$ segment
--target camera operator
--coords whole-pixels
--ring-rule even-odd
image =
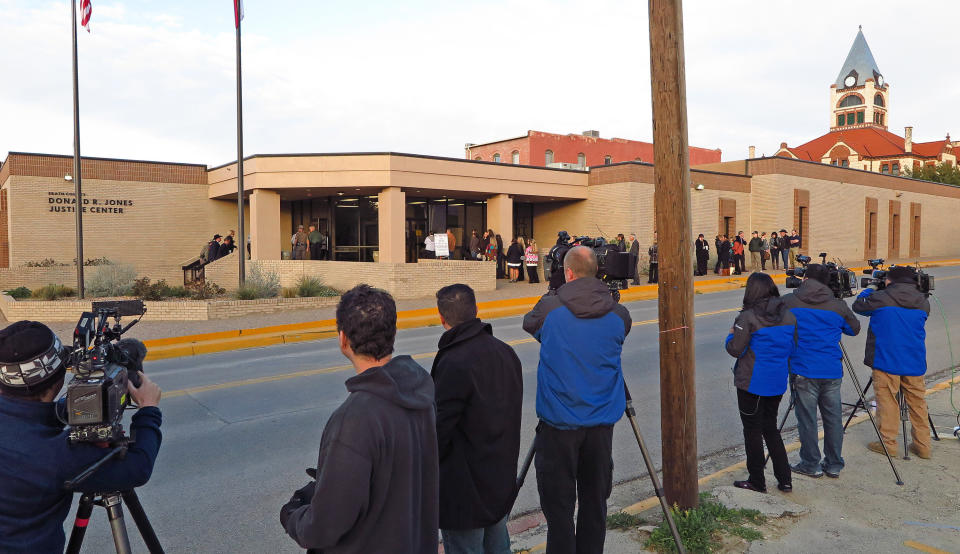
[[[536,470],[541,506],[548,525],[547,552],[602,553],[605,538],[607,503],[612,487],[612,442],[613,426],[625,412],[625,396],[621,362],[622,345],[633,323],[627,309],[614,301],[607,286],[596,277],[598,266],[596,254],[588,247],[578,246],[571,249],[564,258],[565,283],[554,295],[546,294],[524,318],[523,327],[541,343],[537,379],[536,411],[541,424],[536,441]],[[574,510],[579,499],[577,522],[574,527]]]
[[[829,287],[829,268],[820,264],[808,264],[802,282],[796,291],[783,297],[784,303],[796,319],[795,348],[790,357],[792,392],[795,397],[795,411],[801,445],[800,462],[790,467],[794,472],[816,478],[825,474],[836,479],[844,466],[842,455],[843,430],[842,425],[841,383],[843,370],[840,344],[841,334],[856,336],[860,330],[860,322],[845,302],[836,298]],[[824,429],[823,460],[819,449],[817,427],[817,413],[818,405]]]
[[[108,450],[89,443],[70,444],[54,400],[64,384],[67,361],[66,351],[49,328],[39,322],[19,321],[0,331],[0,552],[62,552],[65,544],[63,525],[70,509],[73,493],[64,489],[64,483],[107,455]],[[129,393],[140,408],[132,418],[129,434],[137,439],[129,448],[124,458],[109,461],[77,486],[77,492],[126,491],[145,484],[150,478],[161,441],[161,413],[157,406],[161,395],[160,388],[141,373],[141,387],[128,383]],[[139,343],[139,362],[147,350]]]
[[[928,459],[931,454],[931,445],[924,377],[926,370],[925,325],[930,309],[926,295],[917,288],[917,272],[910,266],[894,266],[888,270],[885,289],[876,291],[873,287],[864,289],[853,304],[853,311],[870,318],[864,363],[873,370],[872,375],[877,405],[877,416],[880,433],[889,452],[897,452],[899,408],[896,396],[898,391],[902,391],[910,414],[912,441],[908,449],[921,458]],[[876,441],[868,444],[870,451],[885,453],[880,443]]]
[[[441,336],[431,372],[435,383],[440,476],[440,526],[446,554],[502,554],[511,552],[507,520],[516,492],[517,463],[520,447],[520,433],[523,386],[521,362],[511,347],[493,336],[491,325],[478,319],[475,293],[468,285],[455,284],[440,289],[436,294],[441,323],[445,331]]]
[[[339,348],[358,373],[344,382],[350,395],[330,416],[323,431],[314,481],[296,491],[290,501],[280,509],[280,521],[287,532],[301,547],[320,552],[371,552],[436,553],[438,548],[438,452],[434,384],[427,372],[408,355],[393,356],[397,317],[395,300],[386,292],[361,284],[343,294],[336,310]]]
[[[570,240],[570,235],[564,230],[558,232],[558,238],[556,243],[547,254],[550,261],[549,290],[555,291],[561,287],[564,283],[564,261],[566,253],[571,249]]]

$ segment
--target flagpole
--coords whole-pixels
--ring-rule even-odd
[[[238,188],[237,197],[238,223],[240,243],[238,247],[239,253],[239,279],[238,286],[244,286],[245,279],[246,238],[244,220],[244,192],[243,149],[242,100],[241,40],[241,14],[239,5],[235,4],[236,36],[236,59],[237,109],[237,172]]]
[[[73,176],[76,202],[75,208],[76,238],[77,293],[79,298],[83,299],[85,295],[82,220],[83,207],[81,190],[82,186],[80,143],[79,109],[78,74],[77,27],[76,0],[71,0],[72,22],[72,58],[73,80],[73,110],[74,144]]]

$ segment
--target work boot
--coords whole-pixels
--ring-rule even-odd
[[[879,441],[873,441],[868,444],[867,447],[869,450],[880,454],[885,454],[882,443]],[[888,446],[888,451],[890,454],[895,456],[897,451],[896,444],[892,448]]]
[[[931,459],[931,454],[929,450],[925,451],[921,450],[921,448],[915,443],[911,442],[908,447],[909,451],[919,457],[923,459]]]

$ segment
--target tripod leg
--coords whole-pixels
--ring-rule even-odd
[[[868,408],[866,412],[878,438],[881,446],[895,476],[897,485],[902,485],[904,484],[893,462],[879,429],[873,414]],[[841,341],[842,357],[849,375],[857,391],[860,396],[860,400],[865,407],[866,405],[864,394],[859,385],[859,381],[848,356],[845,347]]]
[[[151,554],[163,554],[163,549],[151,525],[135,491],[131,490],[121,493],[123,499],[126,503],[130,513],[148,549]]]
[[[667,524],[673,538],[679,554],[687,554],[684,546],[661,487],[658,476],[635,419],[635,411],[632,405],[632,398],[625,384],[626,405],[625,412],[630,423],[639,447],[649,475],[662,509]]]
[[[537,436],[536,434],[526,455],[519,474],[517,478],[517,490],[519,491],[523,484],[526,476],[532,463],[536,449],[536,440]],[[539,425],[538,430],[539,432]]]
[[[76,514],[75,521],[65,553],[66,554],[79,554],[84,537],[94,505],[93,497],[84,493],[80,498]]]
[[[907,430],[908,412],[904,394],[902,389],[897,395],[903,432],[903,460],[909,460],[910,458],[908,448],[908,439]]]
[[[855,416],[858,409],[868,410],[868,409],[863,400],[858,399],[848,417],[848,418],[843,427],[844,433],[852,420]],[[860,399],[865,398],[865,396],[872,384],[873,378],[871,376],[860,394]]]
[[[103,505],[107,511],[113,537],[117,554],[132,554],[129,539],[123,518],[123,510],[119,493],[113,493],[103,497]]]
[[[933,440],[939,442],[940,438],[935,426],[929,413],[928,414],[928,421],[933,434]]]

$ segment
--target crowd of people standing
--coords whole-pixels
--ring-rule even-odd
[[[784,229],[770,233],[753,231],[750,238],[746,238],[744,232],[740,231],[732,238],[725,235],[715,235],[714,245],[717,255],[713,273],[720,274],[727,268],[732,275],[739,275],[748,270],[746,259],[748,252],[750,259],[749,271],[767,271],[768,261],[772,270],[795,268],[796,258],[802,245],[802,238],[795,228],[790,234]],[[696,242],[697,269],[694,275],[706,275],[709,252],[709,245],[701,234]]]

